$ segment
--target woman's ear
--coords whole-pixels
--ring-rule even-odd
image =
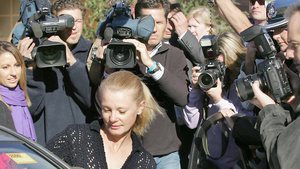
[[[138,112],[137,115],[143,114],[142,113],[145,107],[145,100],[144,100],[142,101],[141,101],[138,108]]]

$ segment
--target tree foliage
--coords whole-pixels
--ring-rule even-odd
[[[105,13],[109,10],[111,1],[103,0],[84,0],[84,5],[86,6],[87,10],[87,14],[85,20],[85,24],[83,32],[84,37],[88,39],[93,40],[95,39],[95,33],[99,22],[104,20]],[[208,6],[210,9],[212,14],[211,17],[213,21],[217,26],[216,28],[218,32],[222,32],[226,31],[231,30],[231,27],[219,16],[217,12],[213,7],[209,7],[207,1],[209,0],[179,0],[179,3],[180,1],[182,7],[182,11],[186,14],[192,9],[197,7],[200,6]]]

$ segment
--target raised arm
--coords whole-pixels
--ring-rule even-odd
[[[230,0],[214,0],[216,6],[219,12],[223,18],[225,18],[237,33],[240,33],[252,25],[246,15]]]

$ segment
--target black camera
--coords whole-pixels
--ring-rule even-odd
[[[53,42],[48,40],[49,37],[56,34],[60,31],[67,29],[71,29],[74,25],[74,18],[70,15],[62,15],[57,17],[51,14],[50,10],[51,6],[50,2],[47,0],[22,0],[20,10],[22,23],[19,23],[15,28],[13,35],[13,43],[17,44],[19,40],[26,36],[33,38],[36,45],[32,52],[32,56],[34,60],[39,68],[59,66],[63,66],[66,65],[66,52],[65,45],[61,43],[57,42]]]
[[[97,31],[97,35],[107,40],[111,41],[108,45],[105,51],[105,57],[106,65],[111,68],[133,68],[136,64],[136,49],[134,45],[135,44],[123,42],[122,39],[127,39],[132,38],[137,39],[143,42],[147,42],[153,31],[154,27],[154,20],[152,16],[145,16],[141,18],[133,19],[133,16],[130,7],[127,3],[122,1],[123,2],[116,2],[113,6],[108,12],[106,16],[106,20],[100,23]]]
[[[266,60],[257,65],[257,73],[246,77],[242,78],[236,80],[236,86],[237,92],[241,100],[243,101],[252,99],[254,95],[251,84],[256,80],[259,80],[260,87],[263,91],[267,91],[271,93],[276,101],[280,102],[285,99],[292,94],[292,90],[288,80],[287,74],[285,72],[281,60],[275,57],[276,51],[273,41],[267,32],[260,26],[256,25],[247,29],[241,33],[242,38],[246,41],[254,40],[254,42],[257,47],[260,54]]]
[[[204,55],[206,59],[206,63],[204,64],[200,64],[200,74],[198,78],[198,83],[201,89],[206,90],[207,90],[215,86],[218,78],[222,81],[224,80],[226,69],[224,62],[221,62],[217,60],[218,55],[219,56],[220,52],[217,43],[217,37],[214,35],[206,35],[201,38],[200,43],[203,50]]]

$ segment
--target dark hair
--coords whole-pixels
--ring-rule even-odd
[[[85,16],[86,10],[86,9],[80,0],[58,0],[54,2],[51,8],[51,12],[55,15],[60,11],[66,9],[77,9],[81,10],[83,18]]]
[[[165,17],[166,19],[170,9],[170,5],[168,1],[166,0],[138,0],[135,6],[135,16],[138,17],[142,16],[141,11],[143,9],[160,9],[160,8],[164,9],[165,13]]]

